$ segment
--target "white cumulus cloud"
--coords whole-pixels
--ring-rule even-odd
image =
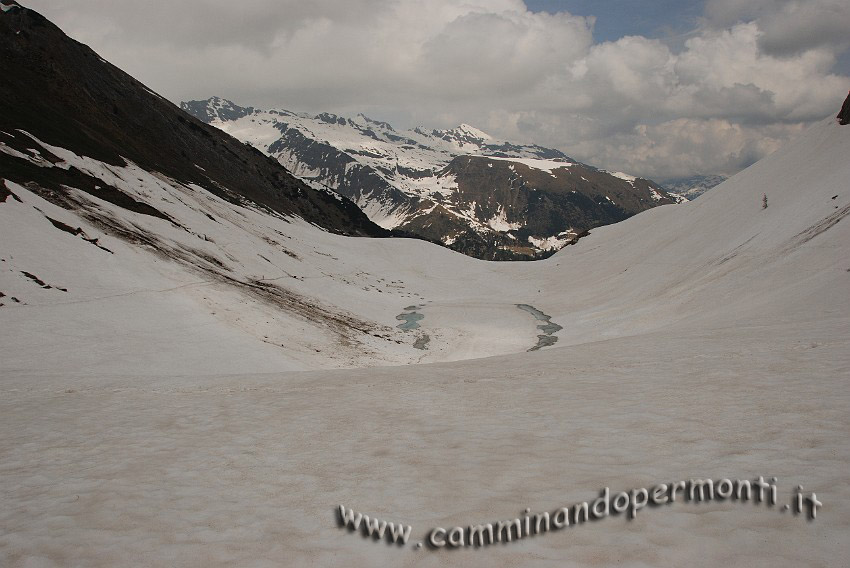
[[[659,179],[699,173],[730,174],[769,153],[809,123],[835,113],[850,85],[850,78],[833,72],[838,57],[847,49],[850,9],[845,0],[706,0],[704,16],[685,41],[675,44],[636,35],[600,43],[593,39],[594,18],[561,13],[532,13],[521,0],[243,0],[123,1],[83,0],[67,3],[33,0],[29,5],[45,14],[69,33],[174,102],[221,95],[241,104],[312,112],[365,113],[404,128],[418,124],[443,128],[466,121],[498,137],[553,146],[579,159],[604,167]]]

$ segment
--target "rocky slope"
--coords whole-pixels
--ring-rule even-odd
[[[312,186],[331,189],[357,203],[374,222],[386,228],[401,229],[478,258],[499,260],[536,258],[547,255],[572,242],[592,228],[616,222],[657,205],[673,203],[681,199],[666,193],[657,183],[623,174],[607,172],[579,162],[554,149],[499,141],[466,123],[450,130],[418,128],[400,133],[387,123],[370,119],[362,114],[352,119],[325,113],[314,116],[282,110],[260,110],[215,97],[207,100],[184,102],[182,108],[207,123],[212,124],[272,156]]]

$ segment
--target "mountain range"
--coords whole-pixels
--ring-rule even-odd
[[[616,222],[655,206],[681,201],[680,197],[669,194],[657,183],[618,172],[609,172],[578,162],[555,149],[497,140],[467,123],[446,131],[421,127],[397,132],[390,124],[360,115],[351,119],[328,113],[314,115],[274,109],[269,111],[239,106],[217,96],[207,100],[183,102],[180,107],[201,120],[215,126],[271,156],[313,187],[333,190],[357,203],[374,222],[385,228],[401,230],[440,243],[471,256],[489,260],[527,259],[544,257],[576,240],[590,229]]]

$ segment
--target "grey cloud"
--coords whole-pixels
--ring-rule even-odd
[[[705,17],[709,25],[718,28],[727,28],[739,22],[751,21],[778,8],[789,0],[706,0],[704,10]]]
[[[279,35],[288,36],[301,29],[305,22],[324,19],[356,23],[389,8],[390,0],[346,0],[342,2],[330,0],[256,0],[239,2],[232,0],[191,0],[187,1],[149,0],[143,2],[123,0],[76,0],[72,3],[57,3],[44,0],[34,0],[25,4],[61,18],[68,14],[92,15],[94,25],[108,20],[113,33],[125,41],[152,42],[180,47],[204,48],[214,46],[238,45],[254,49],[267,50]],[[78,27],[86,27],[83,18],[77,18]]]
[[[815,2],[810,5],[799,3],[787,3],[780,12],[764,16],[759,24],[765,34],[760,39],[760,47],[767,53],[781,55],[789,55],[816,48],[830,48],[837,52],[845,50],[850,42],[850,3],[843,1],[834,1],[829,0]]]
[[[850,4],[845,0],[708,0],[705,7],[706,22],[716,28],[727,28],[739,22],[756,21],[762,33],[758,43],[765,53],[776,55],[793,55],[809,49],[826,48],[838,54],[850,45]]]

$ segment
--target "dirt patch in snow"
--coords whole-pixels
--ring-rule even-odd
[[[787,252],[796,248],[815,238],[829,229],[850,214],[850,205],[847,205],[842,208],[809,227],[805,230],[799,233],[792,238],[784,250]]]

